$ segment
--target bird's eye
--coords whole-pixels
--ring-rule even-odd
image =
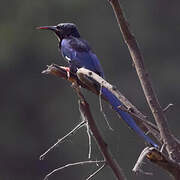
[[[59,31],[61,29],[60,26],[56,26],[56,27]]]

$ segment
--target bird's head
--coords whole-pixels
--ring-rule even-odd
[[[71,23],[61,23],[55,26],[47,26],[37,27],[37,29],[51,30],[52,31],[55,33],[59,40],[60,41],[64,38],[66,38],[71,36],[79,38],[80,36],[80,35],[77,28],[75,24]]]

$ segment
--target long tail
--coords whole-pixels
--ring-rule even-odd
[[[146,135],[145,134],[137,125],[134,120],[128,113],[123,111],[118,108],[118,107],[123,104],[118,100],[116,96],[115,96],[107,89],[103,87],[102,88],[101,92],[104,97],[106,98],[116,111],[129,126],[138,134],[149,144],[155,147],[156,148],[158,148],[158,145],[155,143],[154,143],[152,139]]]

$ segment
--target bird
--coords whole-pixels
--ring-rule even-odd
[[[55,34],[59,42],[59,46],[58,46],[61,53],[64,58],[68,63],[70,72],[75,73],[76,73],[78,69],[83,67],[94,72],[103,78],[104,78],[104,74],[103,69],[98,58],[94,52],[92,50],[87,41],[82,38],[78,30],[77,26],[73,23],[60,23],[60,24],[53,26],[45,26],[37,27],[37,29],[48,30],[53,31]],[[122,110],[118,107],[123,105],[123,103],[105,87],[101,87],[101,94],[106,98],[113,108],[128,125],[131,129],[132,129],[150,145],[156,148],[160,147],[148,136],[144,133],[136,123],[132,117],[129,113]]]

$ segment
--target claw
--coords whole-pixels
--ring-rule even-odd
[[[65,69],[67,73],[67,78],[70,79],[70,68],[69,67],[65,67]]]
[[[63,68],[67,73],[67,77],[69,81],[70,78],[70,68],[68,67],[61,66],[61,68]]]

